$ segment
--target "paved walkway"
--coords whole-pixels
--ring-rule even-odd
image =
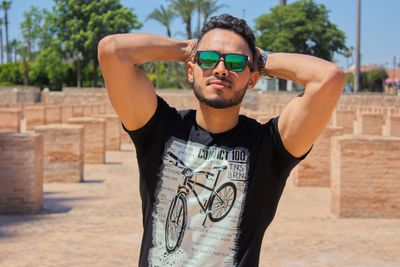
[[[78,184],[67,184],[53,183],[44,185],[44,209],[41,214],[32,216],[0,216],[0,267],[57,267],[61,266],[88,267],[130,267],[137,266],[141,236],[141,220],[138,184],[138,175],[134,152],[131,145],[123,145],[123,151],[107,152],[107,165],[85,165],[85,182]],[[262,250],[260,266],[308,267],[319,266],[400,267],[400,220],[372,219],[336,219],[330,212],[330,191],[325,188],[302,188],[294,187],[290,179],[280,204],[276,218],[266,233]]]

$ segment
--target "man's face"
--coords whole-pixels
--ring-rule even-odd
[[[242,72],[235,72],[227,68],[224,64],[224,60],[220,60],[215,66],[209,69],[202,68],[196,63],[189,62],[187,66],[188,70],[188,77],[189,81],[194,83],[194,93],[200,102],[214,108],[226,108],[238,105],[241,103],[247,89],[253,88],[259,76],[257,72],[251,72],[248,65]],[[253,64],[253,58],[249,47],[245,39],[239,35],[228,30],[220,29],[214,29],[205,34],[198,46],[197,51],[216,51],[221,54],[234,53],[246,55],[249,59],[249,64]]]

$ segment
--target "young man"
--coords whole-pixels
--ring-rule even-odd
[[[283,53],[268,54],[255,46],[255,37],[245,21],[226,15],[211,18],[203,28],[198,41],[192,40],[179,41],[157,35],[139,34],[121,34],[105,37],[99,44],[99,60],[111,102],[135,145],[139,167],[144,231],[139,266],[258,266],[260,249],[264,233],[273,218],[290,171],[307,153],[328,122],[331,114],[341,94],[344,84],[344,73],[334,64],[311,56]],[[291,101],[279,117],[263,124],[239,114],[240,105],[246,91],[254,87],[261,73],[294,81],[305,88],[305,92]],[[177,111],[157,95],[148,77],[137,65],[152,61],[177,61],[186,62],[188,79],[193,85],[198,104],[195,110]]]

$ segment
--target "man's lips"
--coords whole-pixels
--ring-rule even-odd
[[[207,85],[209,85],[214,88],[221,89],[221,88],[230,87],[231,85],[231,83],[227,81],[217,80],[212,80],[208,82]]]

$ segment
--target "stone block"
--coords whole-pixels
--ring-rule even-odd
[[[63,123],[67,123],[69,118],[72,118],[73,116],[73,106],[71,105],[62,105],[61,108],[61,122]]]
[[[86,117],[81,117],[79,118],[69,118],[68,121],[69,124],[81,125],[84,126],[84,164],[105,164],[105,120],[100,118]]]
[[[344,130],[342,127],[332,127],[328,126],[330,127],[326,127],[320,136],[315,143],[311,151],[307,157],[294,169],[293,174],[294,178],[293,181],[295,185],[300,186],[330,187],[331,153],[331,138],[333,137],[342,135]]]
[[[361,135],[344,135],[332,139],[331,190],[331,209],[333,213],[339,217],[387,218],[400,218],[400,166],[399,162],[400,138],[392,137],[369,136]]]
[[[20,132],[20,122],[22,117],[20,109],[10,108],[0,108],[0,132]]]
[[[43,106],[25,106],[24,108],[23,117],[26,121],[26,126],[28,131],[33,130],[34,127],[40,125],[44,125],[45,123],[45,107]]]
[[[34,131],[39,134],[43,135],[44,139],[44,152],[43,156],[44,166],[44,182],[79,182],[83,181],[83,165],[84,161],[83,157],[84,139],[84,127],[79,125],[59,124],[49,124],[51,125],[38,126],[34,128]]]
[[[385,122],[385,118],[384,114],[380,113],[362,113],[362,112],[358,114],[357,119],[354,124],[354,133],[356,134],[369,135],[377,135],[382,136],[383,134],[383,127]]]
[[[338,127],[343,127],[343,133],[346,134],[353,134],[353,125],[357,118],[357,113],[355,109],[351,109],[350,108],[346,109],[337,109],[334,114],[332,120],[333,118],[333,126]]]
[[[33,214],[37,213],[41,210],[43,202],[43,136],[35,133],[0,133],[0,214]]]
[[[119,117],[115,115],[108,114],[106,115],[97,115],[96,117],[104,119],[106,124],[106,133],[105,131],[106,138],[105,142],[106,146],[106,150],[120,150],[121,142],[121,127]]]
[[[383,135],[386,136],[400,137],[400,115],[387,115],[386,118],[384,127],[383,131]]]
[[[61,115],[61,107],[57,105],[48,105],[46,106],[45,107],[45,124],[50,124],[61,123],[62,116]]]

